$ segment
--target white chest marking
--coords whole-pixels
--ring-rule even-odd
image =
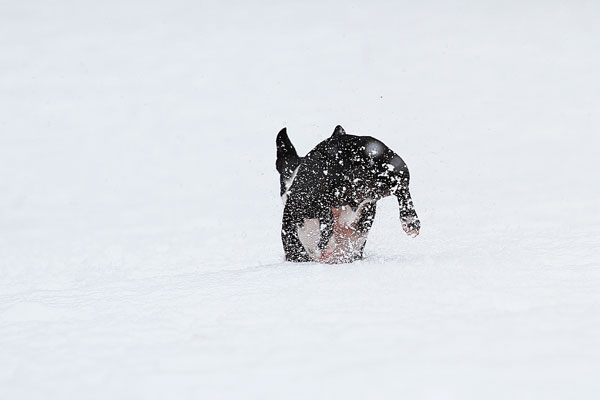
[[[298,228],[298,236],[302,244],[308,253],[314,258],[318,258],[319,254],[318,244],[321,238],[320,220],[316,218],[314,219],[308,219],[304,220],[304,225]]]
[[[360,217],[361,212],[363,208],[359,206],[355,212],[350,206],[342,206],[342,207],[334,210],[338,216],[338,223],[343,226],[346,226],[351,224],[357,222]]]
[[[360,204],[354,212],[350,206],[344,206],[332,210],[334,218],[334,232],[326,246],[322,251],[318,248],[318,244],[321,239],[321,231],[322,227],[318,218],[304,220],[304,224],[298,228],[298,236],[302,244],[311,257],[316,260],[324,258],[322,261],[328,262],[328,258],[337,259],[337,262],[344,261],[351,261],[355,252],[359,252],[363,245],[366,239],[366,235],[356,233],[356,224],[361,216],[365,206],[373,200],[367,199]]]

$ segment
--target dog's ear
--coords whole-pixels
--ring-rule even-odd
[[[276,165],[277,171],[281,174],[286,176],[291,174],[298,165],[300,161],[300,159],[295,148],[291,142],[287,134],[287,129],[284,127],[278,134],[276,140],[277,156]]]
[[[341,135],[345,135],[346,133],[342,126],[338,125],[337,125],[334,130],[332,136],[333,137],[339,136]]]

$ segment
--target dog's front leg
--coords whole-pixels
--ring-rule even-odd
[[[334,219],[333,214],[331,208],[327,208],[322,211],[319,218],[320,224],[320,231],[321,235],[318,244],[318,248],[321,253],[326,249],[331,239],[334,232]]]
[[[297,217],[298,213],[293,202],[288,202],[284,208],[281,233],[282,241],[287,261],[300,262],[307,262],[312,260],[308,253],[302,244],[298,235],[298,229],[300,221]]]

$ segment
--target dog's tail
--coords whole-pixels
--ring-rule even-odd
[[[277,155],[276,164],[277,170],[286,181],[291,178],[294,172],[301,162],[301,158],[299,157],[295,148],[288,137],[286,128],[284,127],[278,134],[276,140]]]

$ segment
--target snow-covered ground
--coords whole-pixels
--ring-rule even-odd
[[[597,2],[385,2],[57,1],[0,1],[0,399],[133,398],[372,398],[507,399],[600,398],[600,7]],[[411,192],[423,226],[419,238],[408,238],[401,229],[395,199],[382,200],[363,261],[347,265],[285,264],[279,235],[281,211],[273,138],[284,125],[301,154],[329,135],[338,122],[350,133],[376,136],[401,155],[412,170]]]

